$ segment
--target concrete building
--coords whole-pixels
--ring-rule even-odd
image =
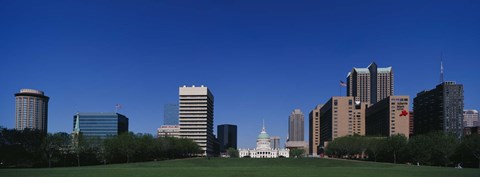
[[[274,149],[280,149],[280,137],[278,136],[272,136],[270,137],[271,143],[271,148]]]
[[[165,104],[164,107],[164,124],[162,125],[179,125],[179,105],[177,104]]]
[[[415,115],[414,124],[414,135],[428,133],[434,131],[441,131],[454,134],[457,138],[461,138],[463,134],[463,114],[464,104],[463,85],[452,82],[443,82],[431,90],[419,92],[414,99],[414,103],[413,107]]]
[[[368,103],[373,104],[389,96],[394,95],[394,76],[393,72],[392,67],[378,68],[377,63],[373,62],[366,68],[354,68],[348,73],[347,78],[347,96],[352,96],[356,98],[356,101],[359,101],[363,103]]]
[[[370,106],[366,110],[366,120],[365,118],[366,129],[365,134],[375,136],[389,136],[397,134],[402,134],[409,138],[410,133],[409,124],[410,123],[409,116],[409,96],[390,96]]]
[[[157,129],[157,137],[171,137],[180,138],[180,126],[178,125],[162,125],[161,127]]]
[[[214,117],[214,97],[208,88],[202,85],[203,86],[197,87],[194,86],[190,87],[184,86],[179,88],[179,114],[180,136],[182,138],[186,138],[191,139],[199,145],[203,152],[203,156],[209,156],[214,155],[214,145],[215,137],[213,133]]]
[[[289,157],[289,149],[278,149],[280,148],[275,149],[271,148],[270,136],[268,135],[266,131],[265,126],[263,126],[262,129],[261,133],[258,135],[257,140],[257,145],[255,149],[239,149],[239,154],[240,158],[246,157],[257,158],[266,158]]]
[[[218,133],[217,137],[219,144],[220,147],[219,148],[220,153],[225,153],[228,148],[232,148],[237,149],[237,126],[235,125],[227,124],[217,125],[217,133]]]
[[[474,126],[472,127],[465,127],[464,130],[464,136],[469,136],[473,134],[479,134],[480,136],[480,126]]]
[[[321,109],[323,105],[317,105],[309,114],[309,151],[308,153],[313,156],[317,156],[319,155],[320,141],[320,109]]]
[[[324,104],[320,110],[320,146],[324,148],[327,143],[339,137],[358,134],[359,135],[365,135],[365,111],[368,105],[367,103],[362,103],[359,101],[355,101],[355,98],[351,96],[345,97],[332,97],[328,102]]]
[[[463,126],[465,127],[469,127],[480,126],[479,118],[479,114],[477,110],[464,110],[463,113],[464,118],[463,119]]]
[[[125,133],[129,131],[129,119],[125,116],[121,114],[115,113],[76,113],[73,117],[73,135],[81,133],[85,138],[96,138],[103,139],[112,136],[118,135],[122,133]]]
[[[409,113],[409,133],[410,135],[409,134],[410,137],[414,135],[414,113],[415,112],[411,111]]]
[[[304,141],[304,115],[301,111],[300,109],[295,109],[291,114],[289,117],[289,127],[288,132],[289,130],[289,136],[287,141]]]
[[[16,105],[15,116],[15,129],[22,130],[27,128],[32,129],[37,129],[45,133],[49,132],[47,128],[48,122],[48,105],[49,97],[45,96],[43,91],[36,90],[30,89],[21,89],[20,92],[15,94]]]

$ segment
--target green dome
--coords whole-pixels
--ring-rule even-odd
[[[270,136],[265,132],[261,132],[263,133],[260,133],[257,139],[270,139]]]

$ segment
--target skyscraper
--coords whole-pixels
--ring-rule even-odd
[[[227,124],[223,124],[217,126],[218,140],[220,144],[220,152],[227,152],[225,151],[229,148],[232,148],[237,149],[237,126],[235,125]]]
[[[179,105],[177,104],[165,104],[164,107],[164,125],[178,125],[179,123]]]
[[[115,113],[76,113],[73,117],[73,133],[76,134],[80,133],[86,138],[98,138],[102,139],[106,138],[110,136],[118,135],[129,131],[129,119],[125,116],[121,114]]]
[[[463,85],[452,82],[443,82],[431,90],[418,93],[414,100],[414,105],[413,107],[415,115],[414,122],[414,135],[428,133],[434,131],[441,131],[454,134],[457,138],[461,138],[463,134],[463,112],[464,104]]]
[[[188,87],[184,86],[179,88],[179,117],[180,133],[180,137],[185,138],[191,139],[197,143],[203,151],[203,155],[206,156],[212,155],[214,152],[214,145],[215,137],[213,133],[214,117],[214,97],[208,88],[202,85],[201,87],[194,87],[196,86]]]
[[[356,101],[360,101],[363,103],[368,103],[373,104],[390,96],[394,95],[394,76],[393,72],[392,67],[378,68],[377,63],[373,62],[366,68],[353,68],[351,72],[348,73],[347,78],[347,96],[354,96]]]
[[[289,117],[289,137],[288,141],[304,141],[304,116],[300,109],[295,109],[291,114]]]
[[[480,126],[479,119],[479,114],[477,110],[464,110],[463,116],[464,114],[463,125],[465,127],[469,127]]]
[[[42,130],[45,133],[47,133],[48,112],[48,105],[49,97],[45,96],[43,91],[36,90],[30,89],[21,89],[20,92],[15,94],[16,103],[15,120],[17,130],[22,130],[26,128]]]
[[[310,112],[309,117],[309,154],[314,155],[314,156],[318,155],[318,151],[320,143],[320,109],[321,109],[323,105],[318,105]]]
[[[271,144],[271,148],[274,149],[280,149],[280,137],[278,136],[271,136],[270,138]]]

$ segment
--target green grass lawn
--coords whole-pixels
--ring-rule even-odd
[[[200,158],[197,159],[170,160],[166,161],[108,165],[81,167],[29,169],[0,169],[0,177],[43,177],[107,177],[118,177],[122,176],[135,177],[164,176],[164,177],[187,176],[196,177],[201,176],[210,177],[214,176],[251,177],[260,176],[258,177],[300,176],[345,177],[357,176],[362,177],[424,177],[428,176],[437,177],[480,177],[480,169],[461,169],[437,167],[398,165],[383,163],[364,162],[328,159],[314,159],[310,158],[296,159],[237,159],[215,158],[208,159]]]

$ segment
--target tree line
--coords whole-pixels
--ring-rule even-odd
[[[340,158],[368,160],[373,161],[397,163],[405,163],[417,165],[450,166],[456,166],[480,168],[480,135],[477,134],[468,136],[460,140],[451,135],[440,132],[435,132],[430,134],[416,135],[408,139],[403,135],[393,135],[389,137],[350,136],[341,137],[329,142],[325,150],[325,154],[333,157]]]
[[[63,132],[46,134],[36,130],[26,129],[21,131],[12,129],[0,128],[0,167],[45,167],[76,166],[137,162],[170,159],[183,158],[195,156],[201,153],[200,147],[194,142],[188,139],[168,137],[162,138],[156,138],[149,134],[135,134],[131,132],[109,137],[105,139],[85,138],[81,134],[74,140],[70,134]]]

